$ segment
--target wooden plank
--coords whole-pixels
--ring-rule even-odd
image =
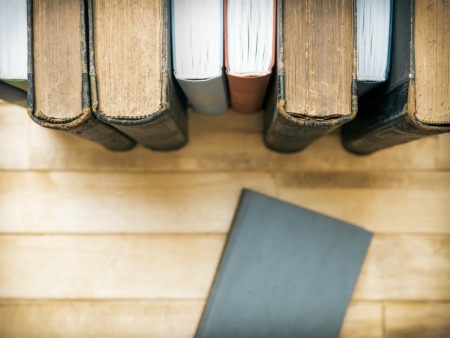
[[[8,103],[2,102],[0,106],[0,169],[6,169],[10,168],[19,169],[28,169],[29,165],[29,155],[30,127],[31,121],[27,114],[26,109],[22,107]]]
[[[438,149],[437,153],[436,168],[438,169],[449,170],[450,168],[450,133],[445,133],[447,134],[442,134],[437,136],[438,142],[437,149]]]
[[[434,169],[436,160],[437,144],[437,137],[432,137],[384,150],[370,156],[355,156],[342,149],[339,133],[335,132],[319,140],[303,151],[295,154],[281,154],[268,150],[264,145],[262,139],[262,113],[247,116],[243,116],[230,111],[224,115],[213,117],[199,114],[191,111],[189,115],[189,144],[178,151],[166,152],[151,151],[140,146],[131,151],[120,153],[108,151],[98,145],[69,134],[42,128],[34,124],[25,116],[23,117],[30,126],[30,164],[32,169],[39,170],[119,170],[142,171],[180,171],[245,170],[310,171],[343,170],[347,171],[391,169]],[[20,129],[10,124],[16,139],[20,137]],[[8,169],[17,169],[13,164]]]
[[[316,173],[282,173],[275,175],[280,198],[302,206],[364,227],[379,233],[450,233],[450,214],[449,210],[450,192],[450,172],[356,172],[352,173],[328,172]]]
[[[407,338],[411,337],[442,338],[446,338],[450,337],[450,303],[386,303],[385,308],[385,330],[387,338]]]
[[[5,235],[0,237],[0,298],[57,299],[206,299],[224,245],[225,235],[193,235],[146,235],[59,236]],[[438,236],[421,237],[409,236],[379,236],[374,238],[354,294],[354,300],[450,300],[450,237]]]
[[[132,337],[150,337],[154,338],[179,337],[193,337],[205,302],[199,301],[53,301],[0,301],[0,337],[5,338],[15,338],[19,337],[36,338],[63,338]],[[356,303],[350,305],[340,337],[345,338],[377,338],[382,337],[381,305],[372,303]]]
[[[420,236],[406,235],[404,236],[377,236],[372,242],[354,294],[356,299],[389,300],[450,300],[450,236]]]
[[[162,232],[166,233],[213,232],[226,232],[231,224],[243,187],[251,188],[272,195],[276,193],[274,179],[270,174],[257,172],[249,173],[240,172],[164,173],[129,173],[65,172],[0,172],[0,215],[0,233],[109,233],[113,232],[130,233]]]

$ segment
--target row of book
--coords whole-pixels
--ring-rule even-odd
[[[0,48],[0,78],[9,83],[26,87],[28,94],[28,113],[34,121],[45,127],[64,130],[99,143],[113,150],[128,150],[137,142],[156,150],[180,149],[188,140],[186,108],[189,103],[199,112],[215,114],[228,110],[229,101],[234,110],[246,113],[264,109],[264,142],[271,149],[282,152],[300,151],[317,138],[342,125],[343,145],[353,153],[366,154],[382,148],[427,136],[450,131],[450,4],[443,0],[320,0],[263,0],[171,0],[126,2],[119,0],[0,0],[0,45],[10,48]]]

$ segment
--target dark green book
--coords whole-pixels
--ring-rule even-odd
[[[84,0],[27,0],[28,42],[28,113],[33,120],[41,126],[53,129],[66,131],[98,143],[111,150],[127,150],[135,145],[135,141],[116,129],[100,121],[92,115],[91,104],[91,95],[89,87],[87,43],[87,20],[86,5]]]
[[[358,116],[351,122],[342,127],[342,141],[346,149],[357,154],[368,154],[387,147],[450,131],[450,38],[450,2],[443,0],[394,0],[391,63],[391,72],[387,82],[360,98]]]
[[[343,320],[372,236],[370,232],[338,220],[245,189],[242,195],[240,204],[227,240],[220,264],[212,287],[196,334],[197,338],[232,338],[256,337],[260,338],[315,337],[321,338],[338,337]]]

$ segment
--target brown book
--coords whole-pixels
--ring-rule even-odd
[[[145,146],[157,150],[172,150],[183,146],[187,141],[186,99],[174,78],[171,63],[171,41],[170,0],[149,1],[145,0],[122,1],[108,0],[88,0],[89,25],[90,81],[94,114],[102,121],[112,125]]]
[[[301,150],[313,141],[353,118],[357,111],[356,70],[356,7],[353,0],[279,0],[277,12],[277,63],[266,106],[265,129],[265,143],[271,149],[283,152],[292,152]]]
[[[34,121],[44,127],[66,131],[96,142],[112,150],[126,150],[134,146],[135,142],[125,135],[109,125],[101,122],[92,115],[91,107],[88,72],[86,16],[85,0],[27,0],[28,28],[28,113]]]
[[[225,64],[227,77],[229,84],[231,103],[233,109],[239,112],[248,113],[256,112],[262,108],[275,60],[276,32],[276,0],[270,0],[269,3],[273,4],[272,15],[268,15],[267,11],[260,11],[261,8],[267,8],[266,4],[260,4],[256,5],[252,8],[247,4],[250,2],[236,2],[242,9],[246,5],[250,12],[249,17],[244,17],[239,20],[238,15],[240,12],[237,8],[233,9],[227,5],[234,0],[224,0],[224,24],[225,46]],[[266,33],[267,37],[271,38],[271,42],[265,44],[259,43],[256,38],[252,39],[252,34],[244,34],[242,39],[249,43],[240,45],[240,40],[234,37],[233,30],[241,32],[259,28],[255,25],[250,23],[250,17],[254,22],[259,14],[262,18],[265,15],[270,22]],[[261,69],[252,69],[257,62],[257,59],[263,59],[259,54],[249,52],[247,62],[250,68],[240,67],[235,69],[231,55],[232,49],[243,54],[249,51],[243,51],[243,47],[250,49],[252,47],[259,51],[268,51],[267,60],[268,66]]]
[[[387,147],[450,131],[450,2],[443,0],[395,0],[393,6],[393,23],[392,46],[391,75],[385,84],[360,99],[360,110],[356,119],[345,125],[342,132],[343,144],[345,148],[354,153],[361,154],[368,154]]]

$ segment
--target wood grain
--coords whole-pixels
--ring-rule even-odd
[[[430,303],[388,303],[385,305],[386,323],[386,338],[416,337],[431,338],[446,338],[450,337],[450,303]]]
[[[223,172],[199,173],[123,173],[71,172],[0,172],[0,198],[0,233],[145,233],[149,232],[168,233],[217,232],[226,233],[230,226],[243,188],[251,188],[270,195],[275,195],[276,189],[273,177],[269,173]]]
[[[313,172],[291,173],[280,173],[276,175],[277,185],[280,198],[311,209],[361,226],[373,231],[380,233],[450,233],[450,214],[449,210],[450,192],[450,172],[351,172],[327,172],[321,173]]]
[[[225,235],[192,235],[103,235],[99,236],[73,235],[68,236],[58,235],[51,236],[13,235],[0,236],[0,298],[62,299],[206,299],[225,241]],[[405,236],[374,237],[354,294],[355,300],[450,300],[450,267],[448,263],[450,256],[450,237],[436,236],[423,237]]]
[[[250,116],[241,116],[231,111],[216,119],[190,111],[189,120],[189,143],[180,150],[167,153],[152,151],[139,146],[130,152],[116,153],[105,150],[101,146],[68,134],[42,128],[33,124],[30,129],[30,170],[76,170],[179,171],[222,171],[231,170],[268,171],[318,171],[325,172],[329,170],[340,171],[416,170],[435,169],[437,150],[437,137],[431,137],[382,151],[370,156],[356,156],[349,153],[342,148],[339,134],[337,132],[322,138],[303,151],[295,154],[280,154],[269,150],[263,145],[261,128],[262,116],[258,114]],[[15,129],[17,135],[10,141],[14,142],[21,134],[21,129]]]
[[[172,338],[193,337],[204,306],[204,301],[96,301],[0,301],[0,337],[5,338],[15,338],[19,337],[34,338],[70,338],[125,337],[138,338],[142,337],[161,338],[174,337]],[[381,305],[372,303],[356,303],[350,305],[340,338],[377,338],[381,337]]]

